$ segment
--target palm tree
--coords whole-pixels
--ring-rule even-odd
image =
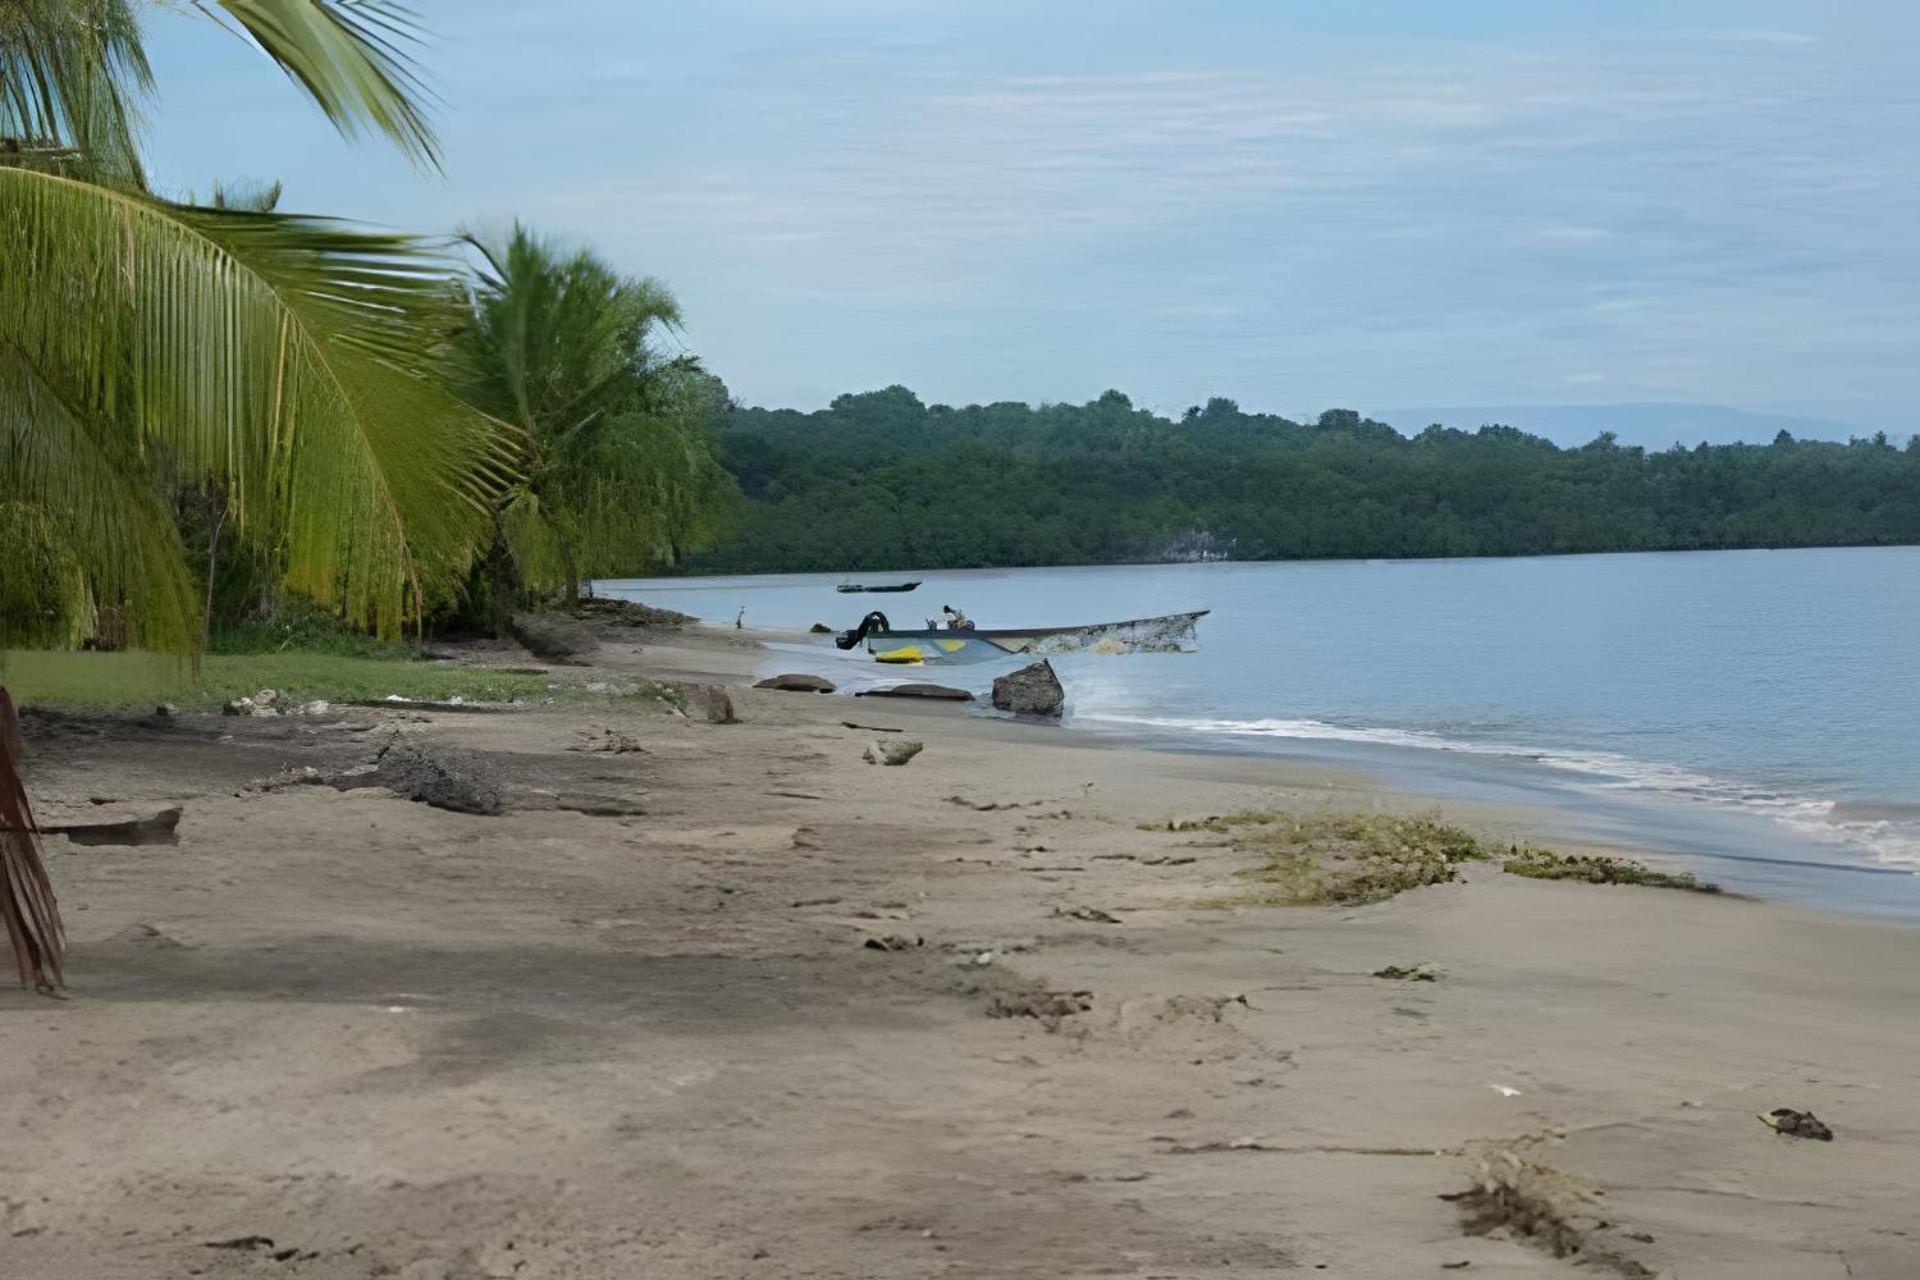
[[[0,0],[0,584],[33,579],[53,600],[28,616],[0,612],[0,648],[69,636],[92,616],[116,614],[130,642],[155,650],[191,652],[199,621],[185,554],[163,498],[162,474],[220,485],[235,534],[273,546],[288,584],[362,626],[395,635],[437,597],[454,591],[492,530],[494,506],[515,472],[519,445],[502,425],[456,400],[438,376],[451,309],[450,265],[412,238],[365,232],[330,219],[172,204],[149,192],[137,147],[141,105],[152,84],[130,0]],[[344,134],[380,133],[423,167],[439,163],[407,45],[416,36],[403,11],[383,0],[190,0],[273,60]],[[18,731],[0,723],[0,907],[26,983],[43,987],[60,981],[60,928],[16,777]]]
[[[467,235],[478,264],[469,295],[470,318],[455,337],[460,390],[468,401],[524,428],[529,440],[526,474],[503,503],[495,552],[478,595],[491,595],[497,612],[524,595],[572,599],[584,578],[670,564],[706,534],[732,485],[713,450],[711,424],[725,391],[691,356],[671,354],[660,341],[680,328],[681,312],[671,294],[657,280],[623,277],[588,250],[565,252],[518,225],[500,240]]]

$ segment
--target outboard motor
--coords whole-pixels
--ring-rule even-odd
[[[876,610],[868,613],[854,629],[838,633],[835,638],[835,645],[842,650],[851,650],[858,646],[870,632],[884,633],[891,630],[890,624],[884,612]]]

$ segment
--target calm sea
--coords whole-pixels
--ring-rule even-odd
[[[1548,835],[1625,843],[1677,853],[1726,886],[1804,902],[1920,918],[1920,547],[1470,560],[1171,565],[862,575],[868,580],[925,579],[912,595],[837,595],[835,576],[628,580],[598,588],[728,623],[743,606],[749,626],[851,625],[867,608],[883,608],[898,625],[916,625],[951,603],[987,627],[1085,623],[1208,608],[1196,654],[1056,657],[1069,697],[1069,728],[1206,750],[1268,753],[1366,768],[1399,785],[1465,799],[1527,804],[1548,811]],[[865,658],[818,646],[770,657],[768,669],[808,667],[855,685],[901,678]],[[982,689],[1011,663],[914,674]]]

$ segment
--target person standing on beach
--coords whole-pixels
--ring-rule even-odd
[[[745,607],[741,606],[736,616],[735,625],[736,630],[742,630],[744,625],[744,619]]]

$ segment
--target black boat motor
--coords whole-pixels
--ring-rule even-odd
[[[838,633],[835,638],[835,645],[842,650],[851,650],[858,646],[871,631],[884,633],[892,629],[884,612],[876,610],[868,613],[854,629]]]

